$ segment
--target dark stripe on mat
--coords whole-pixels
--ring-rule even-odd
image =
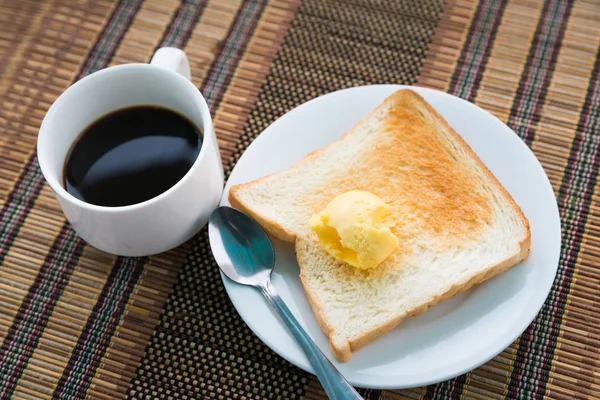
[[[542,15],[538,24],[513,105],[507,123],[528,145],[532,144],[535,132],[533,127],[539,123],[548,88],[552,77],[572,5],[571,1],[552,0],[544,4]],[[566,299],[565,289],[569,287],[570,278],[564,281],[557,279],[554,283],[561,282],[551,293],[538,316],[520,338],[508,386],[508,392],[522,396],[526,393],[536,393],[546,385],[547,376],[542,377],[538,365],[541,360],[544,364],[549,351],[555,346],[558,330],[562,313],[556,314],[556,301],[560,302]]]
[[[0,398],[10,398],[33,352],[36,347],[55,306],[63,291],[73,270],[72,266],[75,265],[84,248],[84,241],[72,237],[70,227],[65,223],[44,262],[34,282],[21,305],[7,334],[4,341],[0,347]]]
[[[0,211],[0,268],[29,212],[32,208],[43,186],[44,180],[39,178],[40,173],[37,161],[34,153],[29,159]]]
[[[147,260],[146,258],[131,258],[119,257],[112,269],[109,277],[80,336],[61,377],[55,388],[53,396],[60,398],[84,398],[92,380],[94,373],[99,365],[117,326],[130,296]]]
[[[155,52],[159,47],[170,46],[183,49],[189,40],[206,7],[208,0],[196,0],[189,2],[181,3],[171,20],[159,44],[155,49]]]
[[[19,309],[0,349],[0,398],[10,397],[42,334],[57,302],[84,248],[84,242],[77,237],[68,224],[65,222],[42,267]],[[94,46],[83,63],[77,78],[81,77],[97,68],[106,66],[141,5],[141,1],[121,1],[108,19]],[[25,215],[16,219],[24,221],[40,193],[43,186],[43,177],[37,166],[37,161],[34,153],[27,165],[35,165],[33,174],[27,167],[19,179],[20,184],[14,188],[12,192],[21,193],[26,192],[28,187],[36,189],[28,192],[29,197],[23,201],[30,206],[20,211]],[[13,236],[4,239],[11,245],[16,236],[17,228]],[[14,203],[5,204],[10,213]]]
[[[218,55],[214,60],[201,86],[200,90],[207,102],[212,113],[217,109],[222,98],[225,90],[229,83],[235,69],[245,51],[248,40],[251,36],[263,11],[266,4],[266,0],[252,0],[250,1],[245,1],[239,9],[228,32],[222,48]]]
[[[478,4],[476,11],[458,61],[447,92],[472,101],[475,99],[491,50],[507,4],[507,0],[498,1],[496,0],[484,0]]]
[[[598,132],[600,128],[600,62],[595,64],[584,105],[581,111],[576,133],[571,149],[566,169],[562,179],[557,201],[561,212],[562,238],[561,257],[556,278],[553,287],[540,313],[524,334],[520,342],[514,369],[509,384],[509,392],[512,397],[542,396],[545,392],[548,381],[548,373],[550,369],[573,276],[574,269],[581,246],[582,238],[590,211],[593,191],[597,184],[600,164],[600,136]],[[600,57],[600,49],[596,56]]]
[[[554,69],[573,3],[573,1],[553,0],[545,3],[542,12],[542,16],[539,21],[519,85],[507,123],[529,146],[534,141],[535,127],[539,122],[550,82],[553,75]]]

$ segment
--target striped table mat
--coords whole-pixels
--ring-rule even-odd
[[[431,386],[398,391],[361,390],[366,399],[520,398],[585,399],[600,397],[600,187],[598,180],[600,157],[600,3],[596,0],[418,0],[157,0],[83,1],[61,0],[0,0],[0,398],[69,398],[122,399],[126,398],[321,399],[326,398],[316,378],[297,369],[264,346],[243,323],[228,299],[211,256],[205,230],[183,246],[167,253],[145,258],[117,258],[90,247],[74,234],[39,171],[35,152],[36,136],[44,113],[62,91],[79,78],[110,65],[148,61],[157,47],[168,45],[184,48],[190,59],[194,84],[203,92],[212,111],[226,170],[230,171],[249,143],[281,114],[316,96],[346,87],[378,83],[416,84],[446,91],[476,103],[507,123],[537,155],[553,185],[561,212],[563,245],[558,273],[553,289],[539,316],[512,345],[487,364],[460,377]]]

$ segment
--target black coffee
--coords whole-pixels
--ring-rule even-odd
[[[103,206],[123,206],[143,202],[159,195],[175,185],[189,170],[195,161],[202,145],[202,136],[198,128],[186,118],[175,112],[167,109],[153,106],[138,106],[119,110],[104,116],[85,129],[71,149],[67,157],[64,170],[64,185],[67,191],[76,197],[88,203]]]

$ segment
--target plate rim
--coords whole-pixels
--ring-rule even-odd
[[[398,389],[409,388],[433,384],[457,377],[486,363],[495,357],[508,347],[524,332],[537,316],[544,305],[550,293],[558,271],[562,246],[562,224],[556,198],[550,181],[542,165],[533,152],[518,136],[512,129],[490,112],[462,98],[439,90],[411,85],[389,84],[377,84],[356,86],[330,92],[306,101],[283,114],[263,130],[259,134],[245,150],[230,173],[224,188],[219,205],[230,205],[228,198],[229,190],[232,183],[231,179],[243,157],[248,153],[257,142],[267,140],[263,134],[272,129],[291,113],[310,103],[320,101],[324,98],[340,95],[341,92],[348,92],[356,90],[367,90],[374,87],[384,87],[390,90],[411,89],[417,92],[429,92],[458,101],[461,105],[485,113],[487,118],[493,118],[495,122],[504,125],[510,133],[518,139],[515,143],[525,149],[528,154],[535,162],[532,166],[539,170],[545,178],[544,183],[552,192],[554,200],[552,210],[558,230],[554,233],[558,244],[556,252],[556,258],[553,262],[552,278],[548,280],[548,284],[543,289],[543,301],[539,301],[539,306],[530,309],[535,311],[525,312],[526,318],[517,320],[518,329],[515,329],[512,335],[506,334],[490,341],[490,346],[496,348],[487,355],[474,362],[469,362],[472,358],[468,358],[463,361],[465,365],[461,368],[453,369],[452,372],[443,373],[431,378],[424,378],[407,384],[390,382],[386,383],[369,384],[369,382],[358,382],[348,379],[352,385],[364,388],[377,389]],[[269,335],[265,335],[261,330],[256,328],[251,318],[241,313],[236,300],[230,291],[237,285],[230,280],[220,271],[222,281],[228,296],[238,314],[251,331],[268,347],[278,355],[297,367],[314,375],[314,371],[306,360],[298,360],[270,340]],[[462,133],[456,132],[462,137]],[[277,321],[283,326],[283,322]],[[268,307],[267,302],[263,303]]]

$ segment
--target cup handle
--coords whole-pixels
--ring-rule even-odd
[[[191,80],[190,66],[187,57],[183,51],[177,48],[171,47],[162,47],[155,52],[150,62],[150,64],[158,67],[167,69],[177,73],[189,80]]]

